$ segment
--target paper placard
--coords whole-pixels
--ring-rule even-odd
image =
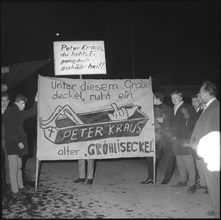
[[[106,65],[105,54],[104,41],[57,41],[53,42],[54,46],[54,57],[55,75],[74,75],[95,74],[106,74]]]

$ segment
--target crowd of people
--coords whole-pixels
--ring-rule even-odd
[[[143,184],[153,184],[156,180],[159,162],[164,154],[165,160],[165,170],[164,177],[161,183],[164,185],[169,183],[171,179],[175,165],[176,164],[179,171],[180,180],[171,187],[184,187],[189,186],[187,193],[195,193],[197,189],[205,189],[204,193],[208,193],[211,199],[214,217],[220,217],[220,169],[213,171],[209,170],[204,158],[198,154],[198,146],[200,141],[203,137],[211,132],[217,131],[220,135],[220,113],[219,102],[216,97],[217,91],[215,84],[209,81],[205,81],[201,86],[199,92],[191,97],[192,104],[185,103],[183,100],[183,94],[179,91],[172,92],[170,96],[173,106],[167,105],[164,101],[165,96],[161,93],[155,92],[153,97],[155,134],[156,146],[156,162],[153,161],[153,157],[147,157],[148,178],[140,183]],[[2,92],[2,151],[4,158],[4,171],[2,174],[4,181],[10,186],[13,198],[21,199],[25,197],[24,193],[26,189],[23,184],[22,175],[22,157],[28,153],[27,149],[27,139],[23,127],[24,119],[35,116],[37,112],[37,94],[34,105],[28,110],[24,110],[27,98],[22,95],[17,95],[12,105],[8,107],[10,100],[8,93]],[[87,181],[87,184],[93,184],[94,168],[94,160],[90,159],[88,160],[78,160],[79,170],[79,177],[73,182],[79,183]],[[204,149],[210,152],[214,150],[212,142]],[[84,168],[87,161],[87,170]],[[220,141],[218,145],[220,149]]]

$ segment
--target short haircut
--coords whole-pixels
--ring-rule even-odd
[[[204,91],[208,92],[211,96],[216,96],[217,94],[217,89],[215,84],[209,81],[204,81],[202,85]]]
[[[164,102],[164,97],[165,97],[162,93],[156,92],[155,91],[154,96],[162,102]]]
[[[177,94],[178,95],[181,97],[182,97],[182,93],[179,91],[175,91],[173,92],[172,92],[170,96]]]
[[[198,99],[198,93],[191,96],[192,100],[194,98]]]
[[[28,100],[27,97],[23,96],[25,95],[19,94],[17,96],[16,94],[15,101],[16,102],[18,102],[22,100],[22,102],[23,100],[26,104]]]
[[[4,92],[2,92],[1,95],[1,97],[7,97],[8,99],[9,101],[10,99],[10,97],[8,93]]]

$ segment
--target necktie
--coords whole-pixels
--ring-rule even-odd
[[[203,109],[203,112],[205,112],[207,108],[207,105],[205,105]]]

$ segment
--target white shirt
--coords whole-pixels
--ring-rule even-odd
[[[201,109],[201,107],[198,107],[196,111],[197,114]]]
[[[174,115],[176,115],[177,110],[183,103],[183,101],[181,101],[178,105],[174,106]]]
[[[2,114],[4,114],[4,113],[6,109],[7,108],[1,108],[2,110]]]

